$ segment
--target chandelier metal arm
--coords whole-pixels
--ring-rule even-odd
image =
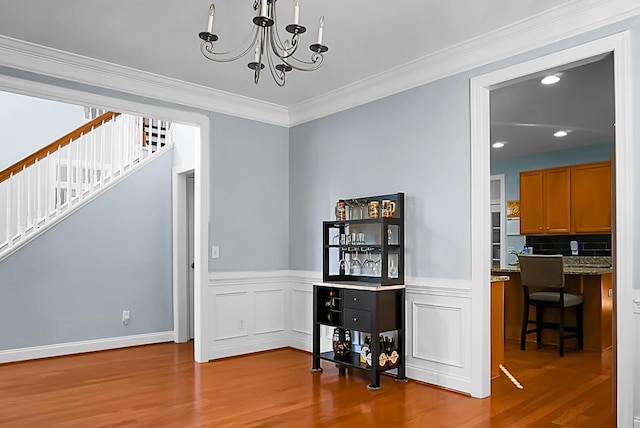
[[[239,59],[246,55],[254,46],[258,37],[259,31],[260,28],[256,26],[240,44],[231,50],[224,52],[214,52],[213,47],[213,42],[204,40],[201,43],[201,52],[209,60],[222,63],[231,62]],[[225,58],[224,56],[231,54],[239,49],[246,44],[246,48],[242,52],[234,56]],[[251,39],[251,40],[247,45],[247,41]]]
[[[266,56],[267,56],[268,66],[273,79],[277,85],[281,87],[285,85],[285,80],[286,68],[282,67],[277,67],[273,60],[271,53],[268,50]]]
[[[295,58],[291,58],[287,60],[287,64],[295,70],[306,72],[309,71],[314,71],[318,69],[322,66],[323,62],[323,55],[319,53],[312,53],[311,57],[311,61],[305,61]],[[298,65],[297,63],[305,64],[305,66]],[[293,59],[294,61],[290,60]]]
[[[264,50],[264,45],[265,35],[268,28],[261,28],[262,32],[260,35],[260,39],[256,48],[257,54],[257,61],[251,62],[248,65],[248,67],[254,70],[254,82],[256,85],[259,81],[261,70],[266,67],[262,62]]]
[[[244,41],[234,48],[225,52],[215,52],[213,44],[219,37],[213,33],[213,24],[215,13],[214,4],[210,6],[206,31],[199,33],[201,44],[201,52],[205,58],[215,62],[231,62],[246,56],[254,48],[255,56],[248,66],[254,73],[254,82],[258,84],[262,70],[267,66],[275,83],[281,87],[285,85],[286,73],[292,70],[305,71],[315,71],[322,66],[324,59],[323,54],[328,51],[328,47],[322,44],[324,17],[320,18],[318,30],[317,42],[310,45],[311,55],[310,60],[306,61],[295,57],[301,42],[301,35],[306,32],[306,28],[298,23],[299,18],[299,4],[297,0],[295,2],[293,23],[286,26],[286,31],[292,36],[283,38],[279,34],[277,22],[276,0],[253,0],[253,8],[256,14],[252,19],[254,26]]]
[[[274,26],[275,30],[271,34],[271,44],[273,52],[280,58],[284,60],[289,57],[293,56],[297,50],[298,44],[299,34],[305,32],[306,28],[301,26],[292,24],[286,28],[292,31],[292,35],[290,41],[290,45],[288,49],[282,41],[283,39],[280,35],[277,25]],[[275,4],[273,10],[273,18],[277,23]],[[277,49],[281,50],[282,54],[279,53]]]

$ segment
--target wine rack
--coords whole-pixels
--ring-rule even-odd
[[[324,283],[314,284],[313,299],[313,361],[311,371],[322,372],[321,360],[329,361],[338,365],[339,375],[345,375],[347,367],[370,371],[370,383],[366,388],[375,390],[380,388],[380,374],[387,373],[401,380],[405,380],[404,331],[405,307],[405,290],[403,285],[377,286],[360,286],[352,284]],[[356,333],[373,338],[382,338],[382,340],[371,340],[368,345],[370,352],[369,361],[362,361],[360,351],[353,342],[351,352],[344,355],[337,355],[332,351],[320,352],[320,329],[322,325],[349,331],[352,339]],[[392,336],[387,332],[393,332],[394,342],[392,346],[387,336]]]

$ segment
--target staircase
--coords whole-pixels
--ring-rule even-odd
[[[0,261],[98,195],[103,191],[173,145],[170,122],[105,111],[86,124],[0,172]]]

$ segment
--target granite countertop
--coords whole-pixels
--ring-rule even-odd
[[[564,273],[570,275],[600,275],[612,273],[612,258],[609,256],[564,256]],[[495,267],[490,268],[492,273],[519,273],[520,271],[519,267],[513,266],[503,268]]]
[[[510,279],[510,277],[505,275],[492,275],[491,277],[491,281],[492,283],[497,282],[502,282],[509,281]]]
[[[612,273],[612,267],[584,266],[564,266],[564,273],[568,275],[602,275]],[[491,269],[491,274],[500,274],[519,273],[520,271],[519,267],[510,266],[505,268],[493,267]]]

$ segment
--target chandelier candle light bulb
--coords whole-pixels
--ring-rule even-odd
[[[319,21],[319,24],[317,36],[317,43],[318,45],[322,45],[323,34],[324,20],[324,16],[322,16]]]
[[[212,34],[213,30],[213,24],[214,22],[215,8],[213,4],[211,4],[209,10],[207,25],[207,32]]]
[[[267,12],[267,6],[268,0],[261,0],[261,9],[260,16],[264,17],[268,17]]]
[[[299,25],[299,8],[300,10],[299,4],[299,0],[297,0],[295,1],[294,10],[294,20],[293,24],[295,25]]]

